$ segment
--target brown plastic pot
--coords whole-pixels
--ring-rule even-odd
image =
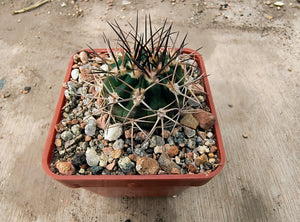
[[[214,126],[214,130],[218,149],[217,153],[220,160],[220,164],[216,170],[208,174],[196,174],[174,175],[72,175],[68,176],[55,174],[51,171],[50,166],[55,146],[54,143],[56,133],[55,129],[55,125],[60,122],[62,114],[62,108],[65,103],[65,99],[64,94],[65,88],[62,88],[59,97],[44,149],[42,160],[42,165],[44,170],[50,177],[67,186],[73,188],[82,188],[94,192],[103,196],[114,197],[128,196],[132,197],[147,196],[172,196],[177,194],[191,186],[200,186],[205,184],[220,172],[224,166],[225,162],[225,153],[223,144],[219,125],[217,119]],[[217,117],[209,84],[208,79],[204,77],[204,88],[207,93],[208,105],[212,113]],[[201,55],[193,50],[189,49],[184,49],[184,53],[188,54],[192,53],[195,55],[196,61],[202,73],[206,72],[203,60]],[[72,56],[69,63],[64,82],[68,82],[70,78],[73,64],[73,56]],[[106,52],[106,49],[98,49],[97,52],[102,53]],[[90,50],[84,50],[90,52]]]

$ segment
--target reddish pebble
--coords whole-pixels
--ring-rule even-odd
[[[218,148],[215,146],[211,146],[210,151],[211,153],[215,153],[216,152]]]
[[[139,157],[135,154],[131,154],[127,157],[129,157],[129,159],[135,162],[137,161],[137,157]]]
[[[58,170],[60,174],[65,175],[70,175],[74,174],[75,170],[74,166],[70,163],[72,162],[57,162],[55,165],[55,166]]]
[[[97,127],[101,129],[105,129],[106,125],[106,121],[108,117],[108,114],[104,114],[104,115],[97,119],[96,122]]]
[[[199,131],[198,134],[203,140],[206,139],[206,132]]]
[[[99,134],[97,137],[98,140],[103,140],[103,136]]]
[[[167,154],[170,156],[168,157],[173,157],[177,155],[179,151],[178,147],[174,145],[175,146],[169,146],[171,147],[167,150]]]
[[[82,122],[80,125],[80,126],[83,130],[87,124],[87,123]]]
[[[191,165],[190,163],[188,169],[189,167],[189,172],[190,172],[194,173],[196,170],[196,166],[195,168],[194,164],[191,163]]]
[[[113,148],[111,147],[105,147],[102,149],[103,153],[105,153],[107,155],[111,155],[111,154],[113,150]]]
[[[177,168],[172,168],[171,173],[172,174],[181,174],[179,169]]]
[[[106,166],[106,169],[110,170],[111,172],[116,164],[116,162],[114,159],[114,161]]]
[[[136,169],[139,174],[144,175],[153,175],[157,174],[160,168],[158,162],[152,158],[146,157],[140,157],[142,158],[138,158],[136,164]]]
[[[55,144],[57,147],[61,147],[62,143],[61,139],[55,139]]]
[[[72,125],[74,125],[78,123],[79,122],[78,119],[73,119],[71,122]]]
[[[198,123],[199,121],[199,125],[202,129],[206,130],[210,128],[215,124],[216,118],[212,113],[205,111],[201,109],[197,109],[195,114],[194,112],[193,116],[197,119]]]
[[[85,138],[86,143],[87,142],[91,141],[92,137],[91,139],[91,136],[86,135]]]

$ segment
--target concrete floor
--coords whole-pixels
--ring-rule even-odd
[[[128,218],[132,221],[158,221],[300,221],[299,152],[300,69],[300,30],[299,3],[295,0],[286,0],[284,6],[279,10],[266,5],[261,1],[223,1],[211,0],[207,5],[202,1],[152,1],[132,1],[127,5],[123,5],[124,1],[112,1],[111,9],[106,1],[76,1],[75,5],[68,1],[54,0],[32,11],[12,16],[11,11],[25,7],[36,1],[10,1],[0,1],[0,79],[5,78],[5,84],[0,94],[11,94],[8,98],[0,98],[0,221],[124,221]],[[180,30],[182,34],[189,33],[187,47],[196,49],[201,46],[209,78],[221,128],[227,156],[227,163],[221,173],[205,186],[190,188],[174,198],[105,198],[81,189],[70,189],[54,181],[43,172],[41,165],[41,157],[52,117],[70,56],[75,52],[86,47],[86,42],[95,48],[104,47],[102,36],[103,31],[110,38],[114,37],[106,22],[116,18],[123,26],[127,21],[134,22],[137,9],[142,17],[150,12],[155,26],[160,26],[165,18],[174,23],[174,30]],[[29,94],[19,93],[26,86],[32,86]],[[83,16],[71,16],[79,12],[78,8],[83,9]],[[250,138],[243,138],[242,133],[247,133]],[[227,8],[220,11],[220,4]]]

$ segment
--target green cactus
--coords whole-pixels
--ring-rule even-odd
[[[186,112],[190,109],[189,102],[200,103],[198,98],[191,89],[192,84],[200,81],[203,76],[199,74],[199,71],[192,55],[183,54],[186,36],[183,39],[179,47],[175,49],[175,44],[179,34],[180,33],[172,31],[172,25],[166,28],[166,20],[163,25],[153,33],[150,15],[147,23],[147,17],[145,17],[145,30],[144,34],[138,34],[138,17],[135,28],[131,25],[132,30],[128,32],[123,31],[116,21],[114,24],[108,23],[117,35],[121,49],[117,50],[113,50],[109,41],[104,34],[104,39],[108,46],[109,50],[109,58],[103,58],[99,55],[91,48],[103,61],[105,68],[100,68],[99,72],[104,76],[97,81],[102,88],[100,96],[104,101],[101,105],[103,113],[110,114],[107,123],[108,125],[111,121],[120,122],[124,125],[128,125],[139,130],[150,130],[148,137],[157,129],[160,128],[163,134],[164,129],[180,125],[179,121],[180,115]]]

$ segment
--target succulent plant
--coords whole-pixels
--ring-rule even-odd
[[[104,56],[98,53],[89,46],[93,51],[101,60],[103,65],[93,73],[100,73],[95,77],[94,86],[100,88],[98,98],[101,102],[100,109],[102,115],[107,115],[106,124],[108,128],[110,124],[119,123],[127,127],[132,129],[132,133],[136,130],[143,132],[148,139],[157,129],[164,135],[165,128],[171,131],[180,124],[180,117],[185,113],[191,112],[191,104],[201,104],[195,92],[195,88],[204,76],[199,69],[194,59],[193,53],[188,54],[184,53],[185,40],[187,36],[186,34],[177,49],[176,44],[180,32],[172,32],[172,24],[167,27],[167,19],[160,28],[154,30],[152,26],[150,15],[145,17],[144,28],[144,33],[139,34],[139,23],[137,18],[135,28],[130,24],[131,30],[127,32],[123,30],[117,22],[112,23],[108,23],[118,37],[117,44],[117,49],[113,49],[109,41],[104,34],[104,39],[108,47],[108,56]]]

